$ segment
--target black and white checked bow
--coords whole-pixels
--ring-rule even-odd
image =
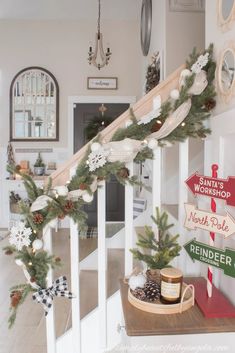
[[[52,305],[54,297],[56,296],[61,297],[65,297],[70,299],[74,298],[73,297],[72,293],[68,290],[67,278],[65,276],[61,276],[52,283],[52,284],[53,285],[46,289],[40,289],[35,293],[33,295],[33,300],[36,300],[37,302],[42,304],[45,311],[45,315],[47,315]]]

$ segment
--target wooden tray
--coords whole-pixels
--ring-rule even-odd
[[[181,302],[176,304],[162,304],[159,299],[157,302],[153,303],[145,302],[140,300],[133,296],[130,289],[129,287],[128,296],[128,301],[135,307],[143,311],[151,313],[160,314],[172,314],[181,313],[187,310],[193,306],[194,304],[194,286],[190,284],[183,283],[182,287],[182,291]]]

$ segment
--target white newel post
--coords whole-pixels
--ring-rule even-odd
[[[80,309],[80,283],[79,279],[80,273],[79,245],[79,240],[78,227],[76,223],[70,218],[70,258],[71,264],[70,262],[71,270],[71,291],[74,297],[72,300],[72,339],[73,353],[81,353],[81,332]],[[74,176],[75,170],[73,167],[70,171],[70,177]]]
[[[47,345],[47,353],[56,353],[56,340],[55,325],[54,310],[54,306],[53,304],[46,317],[46,325]],[[44,250],[46,250],[50,255],[52,252],[52,229],[49,227],[45,227],[43,230]],[[47,286],[51,285],[53,281],[53,272],[51,268],[49,269],[47,276]]]
[[[159,146],[157,148],[153,150],[154,160],[153,158],[152,165],[152,214],[155,218],[156,212],[156,207],[161,208],[161,178],[162,154],[162,150]],[[155,223],[153,221],[152,225],[153,229],[156,233],[157,227]]]
[[[125,276],[126,276],[130,275],[133,270],[133,256],[130,251],[131,248],[133,248],[133,188],[131,185],[127,184],[125,187]],[[133,162],[129,162],[126,166],[129,170],[131,177],[133,174]]]
[[[107,299],[106,301],[107,293],[107,275],[106,277],[107,271],[107,259],[106,236],[106,186],[105,182],[102,182],[102,187],[97,189],[97,196],[98,200],[97,201],[98,205],[97,209],[98,239],[98,307],[99,313],[100,343],[100,347],[102,351],[106,349],[107,343]]]
[[[71,291],[74,297],[72,300],[72,336],[73,352],[70,353],[81,353],[81,338],[80,315],[80,287],[79,276],[80,272],[79,251],[79,240],[78,227],[76,223],[72,220],[70,220],[70,247],[71,269]]]
[[[189,140],[188,138],[185,142],[181,142],[179,145],[179,194],[178,201],[179,199],[178,212],[180,242],[181,247],[186,241],[186,229],[184,228],[185,212],[184,204],[188,201],[188,191],[186,185],[185,187],[185,182],[188,177],[189,169]],[[186,271],[186,257],[181,255],[177,260],[178,260],[179,266],[182,270]]]

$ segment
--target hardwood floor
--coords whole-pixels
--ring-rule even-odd
[[[45,317],[41,305],[32,301],[31,297],[27,297],[27,301],[20,309],[14,327],[9,331],[7,325],[7,320],[9,312],[9,288],[17,283],[26,282],[21,269],[15,265],[14,260],[12,256],[6,256],[1,250],[0,255],[0,266],[1,270],[0,283],[0,345],[0,353],[46,353]],[[97,294],[98,290],[97,277],[97,271],[87,271],[81,271],[80,277],[81,297],[81,318],[96,307],[98,301]],[[124,251],[121,249],[113,249],[108,251],[108,274],[107,293],[109,297],[112,294],[119,288],[118,279],[124,275]],[[69,242],[68,230],[61,230],[53,235],[53,243],[54,253],[62,258],[63,266],[55,272],[54,277],[61,275],[66,275],[70,285]],[[56,335],[59,336],[65,332],[71,325],[70,315],[71,309],[71,301],[63,298],[55,298]],[[95,249],[96,239],[88,239],[81,242],[80,255],[83,258]],[[8,243],[8,239],[4,239],[0,244],[1,248]]]

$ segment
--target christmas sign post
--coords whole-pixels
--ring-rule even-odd
[[[225,250],[221,250],[221,249],[210,246],[203,243],[199,242],[194,238],[184,245],[184,247],[191,259],[194,261],[196,260],[207,264],[214,267],[218,268],[224,271],[224,274],[235,278],[235,250],[229,248],[225,248]]]
[[[217,174],[218,170],[218,164],[212,164],[212,177],[204,176],[195,173],[186,180],[186,184],[195,196],[206,196],[211,198],[210,211],[198,209],[195,205],[186,203],[185,206],[186,215],[185,222],[185,228],[192,230],[196,230],[197,228],[208,231],[210,235],[209,245],[198,242],[195,238],[184,245],[185,249],[193,261],[197,260],[208,265],[207,281],[201,277],[191,281],[195,288],[195,298],[199,307],[207,318],[228,317],[235,317],[235,308],[230,302],[213,284],[213,268],[222,269],[225,275],[235,278],[235,250],[228,248],[224,250],[214,247],[215,235],[216,233],[225,237],[225,239],[235,233],[235,219],[228,213],[225,215],[216,214],[216,199],[224,200],[229,206],[235,206],[235,177],[229,177],[226,179],[219,179]]]

